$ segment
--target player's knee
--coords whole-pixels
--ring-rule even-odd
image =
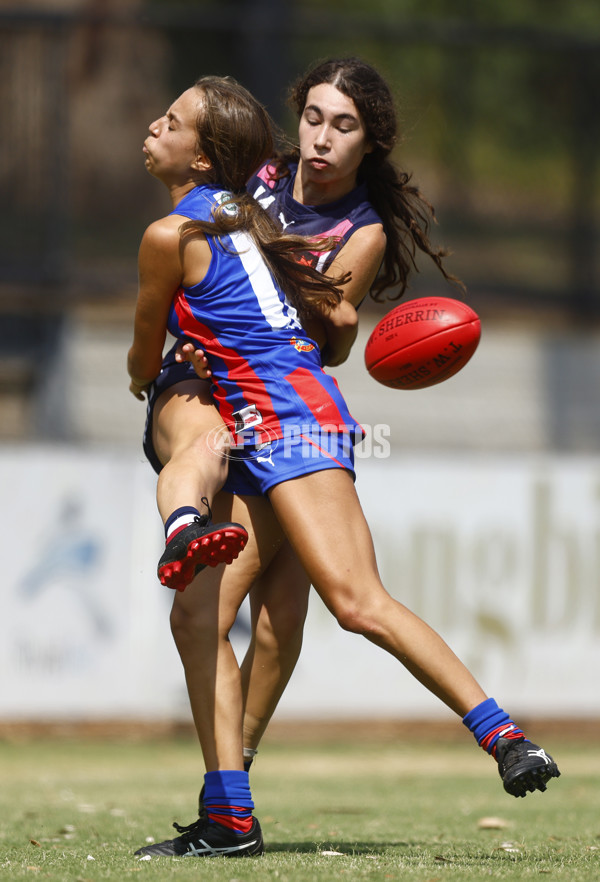
[[[179,652],[183,655],[188,651],[196,652],[199,646],[206,645],[214,645],[215,636],[218,640],[226,629],[226,624],[221,616],[216,616],[215,611],[206,605],[192,611],[174,602],[170,617],[170,624],[172,635]]]
[[[380,605],[375,602],[365,602],[364,598],[356,598],[349,595],[336,600],[330,607],[338,623],[343,630],[373,639],[385,631],[384,613]]]
[[[340,605],[334,609],[334,614],[338,623],[343,630],[353,633],[364,634],[368,626],[360,608],[354,605]]]

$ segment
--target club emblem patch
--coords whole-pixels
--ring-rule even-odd
[[[299,352],[308,352],[312,351],[316,348],[315,345],[307,341],[294,337],[290,338],[290,344]]]

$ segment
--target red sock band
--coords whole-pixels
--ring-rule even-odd
[[[207,812],[208,819],[214,823],[218,823],[238,833],[246,833],[250,831],[252,824],[252,814],[236,814],[239,812],[245,812],[243,808],[224,806],[216,806]],[[229,810],[237,812],[235,814],[230,814]],[[223,814],[223,809],[227,812]]]

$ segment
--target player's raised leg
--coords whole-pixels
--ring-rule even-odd
[[[152,427],[154,448],[163,465],[157,483],[157,502],[165,528],[166,548],[158,563],[158,577],[163,585],[182,591],[203,567],[232,562],[243,549],[247,540],[247,531],[239,522],[212,522],[211,502],[227,477],[227,459],[229,435],[214,405],[207,383],[199,380],[186,380],[171,387],[162,393],[155,406]]]

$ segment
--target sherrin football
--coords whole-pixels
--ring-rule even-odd
[[[365,348],[365,364],[370,375],[381,384],[396,389],[422,389],[442,382],[460,371],[473,355],[479,343],[481,331],[479,316],[467,305],[457,300],[441,297],[430,297],[404,302],[393,309],[379,321],[370,336]]]

